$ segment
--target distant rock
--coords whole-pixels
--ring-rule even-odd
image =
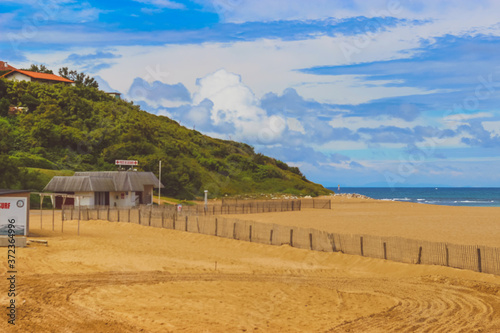
[[[348,199],[352,198],[369,199],[373,199],[367,196],[355,193],[342,193],[340,194],[335,194],[335,196],[338,196],[348,198]]]

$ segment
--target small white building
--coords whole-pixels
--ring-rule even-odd
[[[75,201],[67,198],[64,205],[97,206],[128,207],[153,203],[153,188],[158,188],[159,184],[158,178],[151,172],[123,171],[110,171],[108,172],[77,172],[72,176],[56,176],[48,183],[44,190],[57,193],[66,194],[72,194],[80,198]],[[62,202],[62,197],[56,197],[56,207],[60,209]],[[164,188],[162,184],[159,185]]]

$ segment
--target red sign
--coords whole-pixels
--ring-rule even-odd
[[[10,209],[10,203],[6,202],[1,202],[0,205],[0,209]]]
[[[115,165],[138,165],[138,161],[134,160],[115,160]]]

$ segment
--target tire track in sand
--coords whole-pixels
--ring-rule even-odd
[[[378,291],[398,300],[398,305],[386,311],[367,317],[359,318],[355,321],[347,322],[332,328],[326,332],[465,332],[500,332],[500,289],[497,285],[468,281],[432,277],[396,282],[389,288]]]
[[[54,332],[58,331],[71,332],[141,332],[141,327],[122,320],[111,311],[104,311],[94,304],[83,306],[72,300],[75,295],[89,295],[107,285],[131,286],[137,284],[154,285],[160,283],[187,281],[279,282],[291,286],[304,284],[321,287],[324,292],[333,292],[348,295],[364,293],[368,295],[380,295],[394,300],[394,306],[366,317],[360,317],[350,321],[341,323],[332,323],[332,327],[325,327],[323,331],[330,332],[500,332],[500,285],[464,280],[455,280],[436,276],[406,279],[360,278],[339,278],[333,277],[266,274],[226,274],[222,273],[180,274],[171,274],[167,272],[108,272],[96,274],[67,274],[25,275],[18,286],[22,293],[19,298],[26,301],[19,308],[19,324],[16,328],[18,332]]]

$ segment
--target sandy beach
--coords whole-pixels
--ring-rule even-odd
[[[362,234],[382,236],[396,236],[413,239],[452,243],[466,245],[483,245],[495,247],[500,247],[500,207],[473,207],[443,206],[402,202],[384,201],[371,199],[349,198],[342,196],[322,197],[332,199],[332,209],[304,209],[299,212],[293,212],[235,215],[227,215],[227,217],[253,221],[317,229],[332,232],[346,234]]]
[[[438,266],[413,265],[337,253],[322,253],[284,246],[271,246],[173,230],[159,229],[132,224],[101,221],[81,221],[81,236],[77,236],[77,221],[65,222],[62,234],[60,220],[56,220],[56,232],[51,230],[51,214],[45,213],[41,230],[38,212],[33,212],[30,229],[31,239],[47,240],[49,245],[35,244],[17,250],[17,317],[15,329],[7,324],[6,313],[0,324],[1,332],[432,332],[500,332],[500,276]],[[332,210],[306,210],[298,212],[239,215],[234,217],[281,224],[311,227],[338,232],[396,236],[468,244],[500,245],[499,208],[444,207],[335,197]],[[3,308],[7,301],[7,285],[4,279],[0,301]],[[4,276],[6,271],[5,259],[0,267]]]

